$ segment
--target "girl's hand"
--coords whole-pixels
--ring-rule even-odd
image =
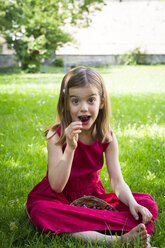
[[[78,136],[79,133],[81,133],[82,123],[79,121],[75,121],[77,122],[73,122],[65,129],[66,139],[67,147],[68,145],[71,149],[75,150],[77,146]]]
[[[131,213],[136,220],[140,219],[139,218],[139,217],[138,213],[142,215],[142,222],[145,224],[149,222],[150,220],[151,222],[152,216],[152,215],[150,211],[148,209],[141,205],[137,203],[129,207]]]

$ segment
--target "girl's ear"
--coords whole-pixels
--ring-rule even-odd
[[[99,109],[102,109],[104,106],[104,99],[101,99],[100,105]]]

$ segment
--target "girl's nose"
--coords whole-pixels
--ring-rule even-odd
[[[82,112],[87,111],[88,111],[88,108],[87,103],[83,102],[81,105],[81,111],[84,111]]]

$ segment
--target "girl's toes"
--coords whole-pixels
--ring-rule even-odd
[[[146,243],[146,248],[151,248],[151,246],[149,242]]]
[[[141,241],[144,246],[144,247],[148,247],[148,242],[149,244],[147,234],[146,233],[142,233],[144,234],[140,236]]]
[[[148,239],[147,241],[147,235],[143,235],[142,237],[141,235],[141,240],[146,241],[147,243]]]
[[[147,229],[146,228],[145,225],[141,223],[139,226],[140,226],[140,230],[142,231]]]
[[[147,232],[147,238],[150,243],[151,240],[151,234],[150,236]]]

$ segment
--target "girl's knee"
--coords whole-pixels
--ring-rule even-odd
[[[46,209],[42,203],[36,203],[31,210],[30,214],[31,220],[36,227],[40,230],[44,230],[45,223],[44,222],[45,217]]]

